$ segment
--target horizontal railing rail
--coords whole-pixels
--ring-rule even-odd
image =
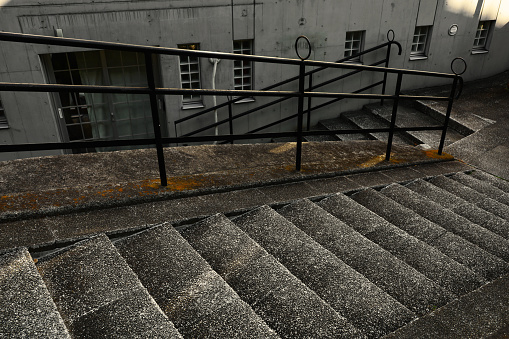
[[[167,186],[166,168],[162,144],[174,144],[192,142],[226,141],[285,137],[292,137],[297,140],[296,161],[296,170],[300,170],[303,137],[313,135],[353,134],[362,131],[369,133],[384,132],[389,134],[387,146],[386,159],[390,160],[393,133],[404,131],[443,130],[438,152],[442,153],[449,119],[458,83],[462,84],[461,73],[442,73],[354,64],[317,61],[260,56],[254,56],[229,53],[187,50],[75,39],[51,37],[14,33],[0,32],[0,41],[42,44],[98,49],[110,49],[141,52],[145,54],[148,87],[98,86],[54,84],[16,83],[0,82],[0,91],[35,92],[125,93],[149,95],[154,133],[154,138],[123,140],[102,140],[0,145],[0,152],[15,152],[121,146],[156,145],[161,185]],[[287,98],[295,97],[299,99],[297,132],[234,134],[206,136],[163,137],[158,114],[157,95],[184,95],[186,94],[237,96],[261,96]],[[178,55],[222,58],[236,60],[247,60],[299,66],[299,91],[226,90],[222,89],[202,89],[160,88],[155,86],[152,54]],[[303,131],[304,99],[311,97],[341,99],[347,98],[358,99],[368,99],[393,100],[393,112],[390,128],[319,131]],[[362,70],[398,75],[395,91],[394,95],[351,93],[321,92],[305,91],[305,70],[307,66],[316,67]],[[403,99],[410,99],[448,101],[448,108],[444,124],[440,126],[397,128],[395,124],[398,102]],[[401,95],[401,83],[403,75],[418,75],[432,77],[448,78],[454,80],[449,97]]]

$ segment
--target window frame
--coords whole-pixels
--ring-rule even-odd
[[[179,56],[179,71],[181,88],[198,89],[202,89],[201,78],[201,74],[200,57],[194,56]],[[202,95],[190,94],[181,96],[182,109],[204,108]],[[200,43],[187,43],[183,44],[179,44],[176,46],[180,49],[200,50]],[[183,73],[182,66],[188,66],[188,73]],[[196,65],[196,70],[191,69],[191,65]],[[193,74],[197,75],[197,80],[193,78]],[[185,84],[189,84],[189,87],[184,87]]]
[[[429,47],[431,38],[432,30],[432,25],[424,25],[420,26],[415,26],[414,33],[412,39],[410,54],[410,60],[423,60],[428,58]],[[414,46],[422,46],[422,49],[417,48],[414,52]],[[425,40],[421,40],[422,37]],[[424,28],[425,32],[422,31]]]
[[[346,58],[356,54],[361,53],[364,49],[365,34],[366,30],[360,30],[356,31],[346,31],[344,51],[343,57]],[[362,63],[362,55],[359,55],[358,57],[350,59],[344,62],[357,63]],[[353,49],[353,45],[358,41],[358,47]],[[346,47],[349,45],[350,43],[350,47]]]
[[[0,129],[8,129],[9,127],[8,121],[6,116],[5,113],[5,109],[3,105],[1,97],[0,98]]]
[[[233,88],[236,90],[254,90],[254,62],[250,61],[240,60],[234,60],[233,69]],[[238,54],[253,55],[254,47],[254,39],[243,39],[241,40],[233,40],[233,53]],[[252,102],[256,100],[252,97],[247,97],[235,102],[236,104],[241,103]],[[241,80],[241,84],[237,85],[235,81],[239,79]],[[244,83],[246,79],[250,80],[248,86]],[[249,75],[245,75],[244,72],[245,70],[249,70]],[[241,72],[241,75],[236,75],[237,70]],[[236,44],[240,44],[240,47],[236,47]]]
[[[491,41],[492,32],[495,25],[495,20],[480,20],[477,27],[472,48],[471,54],[483,54],[489,52],[489,45]],[[489,24],[487,28],[483,28],[485,24]],[[484,40],[483,44],[477,43],[482,40]],[[483,32],[486,34],[483,36]]]

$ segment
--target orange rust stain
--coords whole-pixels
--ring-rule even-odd
[[[442,155],[440,155],[438,154],[438,150],[425,150],[427,151],[423,151],[427,157],[431,158],[440,159],[451,159],[454,157],[451,155],[446,153],[442,153]]]

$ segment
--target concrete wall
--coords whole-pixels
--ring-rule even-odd
[[[83,0],[47,0],[42,3],[35,0],[0,1],[0,30],[53,36],[55,27],[61,29],[66,37],[170,47],[183,43],[200,43],[202,50],[232,52],[232,40],[254,39],[254,54],[295,58],[294,41],[300,35],[306,35],[312,42],[311,59],[333,61],[343,57],[346,31],[365,30],[365,49],[387,41],[386,34],[389,29],[394,29],[396,39],[404,46],[402,55],[398,56],[394,47],[390,67],[446,72],[450,72],[450,62],[456,56],[464,57],[468,64],[465,80],[487,77],[509,68],[509,48],[504,48],[509,36],[509,0],[273,0],[155,0],[135,1],[105,0],[92,2]],[[62,140],[50,94],[3,93],[1,97],[11,128],[0,130],[0,143],[49,142]],[[0,42],[0,81],[45,83],[45,71],[39,55],[52,53],[76,51],[78,49]],[[235,132],[240,133],[296,112],[296,99],[266,109],[258,114],[235,121]],[[297,68],[257,63],[255,67],[255,89],[259,89],[297,74]],[[410,60],[410,48],[415,25],[433,25],[428,58],[423,60]],[[488,54],[470,54],[478,22],[481,17],[497,20]],[[180,96],[165,96],[167,128],[171,136],[175,135],[174,121],[199,111],[195,109],[182,110]],[[162,87],[180,87],[179,65],[176,57],[163,56],[160,60]],[[352,91],[381,79],[381,74],[364,73],[338,85],[324,87],[319,90],[345,92]],[[313,124],[320,119],[336,116],[341,112],[360,108],[365,102],[345,100],[313,115]],[[224,60],[217,66],[216,87],[226,89],[233,88],[233,62]],[[403,83],[404,88],[416,88],[441,84],[443,80],[406,77]],[[203,87],[211,87],[213,65],[207,59],[201,59],[201,78]],[[201,124],[214,122],[211,115],[179,126],[178,134],[186,133]],[[256,98],[256,102],[233,105],[236,114],[271,100],[266,98]],[[381,51],[363,58],[363,63],[368,64],[384,58],[385,52]],[[27,154],[0,155],[0,159],[50,154],[56,152],[32,152]],[[315,76],[315,82],[339,75],[340,70]],[[453,37],[447,33],[452,24],[458,24],[458,33]],[[203,102],[206,108],[212,106],[212,97],[206,97]],[[220,110],[219,119],[227,117],[227,110]],[[294,85],[280,88],[286,90],[296,90]],[[282,127],[275,127],[267,131],[279,131]],[[226,133],[227,125],[219,130]],[[222,103],[226,98],[217,98]]]

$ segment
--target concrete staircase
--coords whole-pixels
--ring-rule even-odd
[[[322,120],[312,130],[365,129],[389,128],[392,114],[392,103],[389,101],[382,105],[378,103],[365,105],[362,110],[341,113],[337,118]],[[440,112],[429,107],[423,102],[400,102],[398,109],[396,123],[396,127],[425,127],[440,126],[444,120],[444,116]],[[411,145],[417,145],[424,144],[434,149],[438,148],[441,136],[441,131],[410,131],[395,133],[393,141],[395,143]],[[378,140],[387,141],[388,133],[360,133],[356,134],[340,134],[333,136],[316,136],[306,137],[306,141],[343,140]],[[451,120],[446,137],[445,145],[447,146],[474,132],[470,127],[470,123],[467,121],[464,126],[460,120]]]
[[[473,333],[492,333],[504,319],[494,315],[486,322],[477,313],[484,301],[495,312],[509,313],[509,303],[496,303],[483,293],[504,290],[509,271],[509,186],[508,182],[478,171],[411,181],[258,207],[238,215],[218,214],[174,226],[164,223],[132,234],[118,235],[112,238],[99,234],[34,259],[26,248],[20,248],[0,255],[0,337],[99,338],[103,337],[184,338],[375,338],[386,336],[397,338],[413,338],[440,330],[457,337],[468,337]],[[472,321],[460,324],[454,332],[448,327],[454,319],[455,312]],[[460,313],[456,308],[465,304]]]

